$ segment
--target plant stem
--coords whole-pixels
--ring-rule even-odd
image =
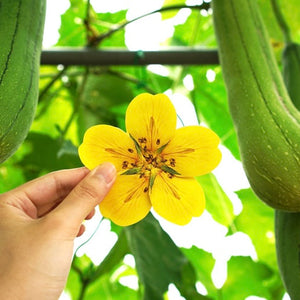
[[[77,96],[74,101],[74,107],[73,111],[68,120],[64,128],[61,133],[61,139],[63,140],[73,121],[74,118],[78,112],[80,105],[82,95],[85,87],[89,72],[89,68],[87,67],[84,72],[82,82],[79,88],[79,90],[77,94]]]
[[[68,67],[64,67],[63,69],[53,76],[52,80],[49,82],[39,94],[39,104],[43,99],[43,98],[45,95],[57,80],[62,77],[65,72],[66,72],[67,68]]]

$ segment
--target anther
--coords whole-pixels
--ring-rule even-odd
[[[176,162],[174,158],[171,158],[170,160],[170,164],[173,168],[174,166],[175,168]]]
[[[140,138],[137,140],[141,143],[147,143],[147,139],[144,137]]]
[[[123,161],[122,166],[123,169],[126,169],[127,168],[129,163],[127,162],[129,161]]]

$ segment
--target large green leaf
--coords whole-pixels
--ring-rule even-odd
[[[86,39],[86,33],[84,25],[84,20],[86,16],[86,9],[87,5],[84,1],[78,0],[70,0],[70,6],[68,10],[61,16],[61,26],[59,30],[60,37],[58,41],[57,46],[68,46],[72,47],[79,46],[85,46],[87,42]]]
[[[231,225],[233,221],[234,217],[233,207],[232,203],[219,184],[214,175],[211,173],[203,176],[197,177],[198,182],[202,185],[206,198],[206,207],[207,211],[211,214],[214,220],[227,227]]]
[[[241,231],[249,235],[253,243],[257,253],[259,260],[264,262],[277,271],[275,248],[274,225],[274,210],[261,201],[253,192],[252,189],[245,189],[237,192],[237,194],[241,200],[243,205],[243,209],[240,215],[238,215],[235,221],[235,225],[237,230]]]
[[[206,47],[216,47],[216,40],[214,34],[213,27],[212,18],[211,14],[201,14],[200,10],[194,9],[184,24],[182,24],[175,26],[175,31],[173,36],[170,40],[171,45],[186,46],[191,46],[200,45]]]
[[[217,293],[217,290],[213,283],[211,275],[215,262],[215,260],[211,254],[203,250],[198,248],[194,246],[189,249],[182,248],[181,251],[182,250],[185,255],[190,261],[192,265],[193,265],[196,272],[197,278],[205,287],[207,290],[209,296],[215,297]]]
[[[69,168],[73,168],[82,166],[77,153],[73,151],[66,150],[60,140],[61,139],[55,139],[45,134],[30,132],[25,142],[26,146],[30,147],[31,151],[26,154],[21,160],[16,163],[18,166],[22,167],[24,175],[26,176],[27,180],[32,179],[44,173],[47,173],[56,170]],[[67,149],[75,149],[70,146],[69,141]]]
[[[189,299],[208,299],[197,293],[195,288],[196,278],[193,267],[180,250],[161,227],[156,219],[150,213],[145,219],[138,223],[126,228],[126,232],[128,239],[130,249],[135,258],[137,271],[145,290],[144,295],[144,299],[150,300],[163,299],[163,294],[167,291],[169,283],[175,283],[182,294]]]
[[[131,89],[128,83],[120,78],[105,73],[100,75],[96,75],[90,74],[87,78],[83,93],[81,99],[81,105],[80,105],[78,121],[79,140],[82,140],[84,132],[91,126],[99,124],[109,124],[117,126],[117,120],[116,107],[123,105],[127,105],[134,97]]]
[[[221,72],[220,67],[204,67],[202,68],[192,68],[190,69],[195,85],[195,89],[192,94],[196,111],[199,116],[200,120],[202,120],[213,130],[218,134],[221,139],[221,142],[231,151],[235,158],[240,159],[239,150],[236,133],[234,129],[232,120],[229,111],[226,92]],[[215,73],[215,79],[213,82],[209,82],[206,77],[207,73],[209,69]]]
[[[269,290],[267,286],[267,282],[269,281],[273,274],[273,272],[265,265],[259,262],[255,262],[249,257],[236,256],[238,257],[232,257],[228,262],[228,274],[227,279],[224,285],[221,290],[222,298],[224,300],[240,300],[252,295],[263,297],[267,299],[273,299]]]

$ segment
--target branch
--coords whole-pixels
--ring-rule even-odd
[[[145,14],[131,20],[127,21],[120,25],[115,28],[112,29],[105,33],[100,35],[93,40],[88,46],[90,47],[94,47],[98,45],[105,39],[109,37],[115,33],[116,32],[122,29],[128,25],[140,19],[151,15],[157,13],[159,13],[171,10],[178,10],[183,8],[187,8],[194,9],[203,10],[201,9],[207,10],[210,8],[210,4],[205,2],[203,3],[204,4],[191,6],[182,4],[183,5],[174,5],[163,7],[159,9]]]

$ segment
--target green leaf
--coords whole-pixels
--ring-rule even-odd
[[[228,276],[226,281],[224,285],[221,290],[222,295],[222,299],[227,300],[240,300],[252,295],[263,297],[267,299],[272,299],[270,292],[267,286],[267,283],[273,275],[273,271],[266,266],[266,265],[259,262],[255,262],[249,257],[236,256],[238,257],[232,257],[228,262]]]
[[[94,281],[105,274],[110,272],[117,264],[119,264],[126,254],[130,252],[129,247],[128,249],[128,244],[124,230],[122,230],[119,235],[118,239],[116,243],[110,251],[109,253],[101,263],[93,272],[90,278],[90,281]]]
[[[227,227],[232,224],[234,217],[233,207],[232,203],[221,187],[212,173],[210,173],[196,178],[199,183],[200,183],[203,188],[206,198],[206,207],[207,211],[211,214],[214,220]]]
[[[214,67],[208,68],[207,67],[199,69],[194,68],[190,69],[195,85],[195,89],[192,94],[194,105],[199,118],[205,122],[209,127],[217,133],[220,138],[222,143],[231,151],[235,158],[240,159],[239,150],[236,133],[233,124],[229,111],[225,87],[220,69],[220,67]],[[208,82],[206,75],[209,69],[215,72],[216,76],[214,82]]]
[[[70,0],[70,6],[68,10],[61,16],[61,26],[59,30],[60,37],[57,46],[86,46],[86,33],[84,25],[85,14],[86,10],[86,2],[79,0]]]
[[[74,152],[70,153],[63,150],[58,157],[58,154],[61,150],[61,143],[60,139],[55,139],[47,135],[39,133],[34,132],[30,132],[25,142],[26,146],[30,147],[31,151],[26,154],[22,159],[17,162],[18,166],[22,167],[25,177],[26,175],[27,180],[32,179],[42,174],[61,169],[65,169],[78,167],[83,166],[79,159],[78,154]]]
[[[22,169],[9,164],[9,160],[4,163],[0,165],[0,194],[10,190],[24,183],[26,181],[25,180]]]
[[[205,16],[201,14],[200,10],[194,8],[186,21],[182,24],[175,26],[175,31],[173,36],[170,40],[171,45],[182,46],[191,46],[200,45],[206,47],[216,47],[216,40],[214,35],[212,17],[211,13]]]
[[[217,293],[217,290],[212,281],[211,275],[215,262],[215,260],[211,254],[203,250],[198,248],[194,246],[189,249],[183,248],[181,248],[181,249],[185,255],[189,260],[193,266],[196,272],[197,280],[198,280],[204,285],[208,292],[208,295],[211,296],[215,297]]]
[[[169,10],[162,13],[162,19],[164,20],[175,17],[177,15],[178,11],[178,9],[173,9],[175,10]],[[183,0],[164,0],[163,6],[161,7],[166,7],[174,5],[184,5],[185,3],[185,1]]]
[[[146,218],[140,222],[126,228],[126,232],[128,239],[130,249],[135,258],[137,271],[142,284],[144,285],[145,291],[144,299],[154,300],[159,299],[163,299],[163,294],[167,291],[169,283],[175,283],[182,294],[187,294],[191,296],[190,300],[197,299],[207,299],[196,292],[195,285],[195,274],[193,268],[190,263],[180,250],[161,227],[151,213]]]
[[[92,74],[88,76],[82,97],[79,111],[78,122],[78,132],[79,140],[82,140],[85,131],[91,126],[99,124],[109,124],[117,127],[118,121],[117,119],[118,115],[118,111],[116,111],[116,107],[123,105],[127,106],[134,96],[128,83],[120,78],[108,74],[94,75]]]
[[[245,233],[249,235],[253,243],[257,253],[259,260],[266,263],[271,268],[277,269],[275,249],[274,222],[274,210],[261,201],[253,192],[252,189],[246,189],[236,192],[242,202],[243,208],[241,214],[236,217],[235,222],[236,229]]]

